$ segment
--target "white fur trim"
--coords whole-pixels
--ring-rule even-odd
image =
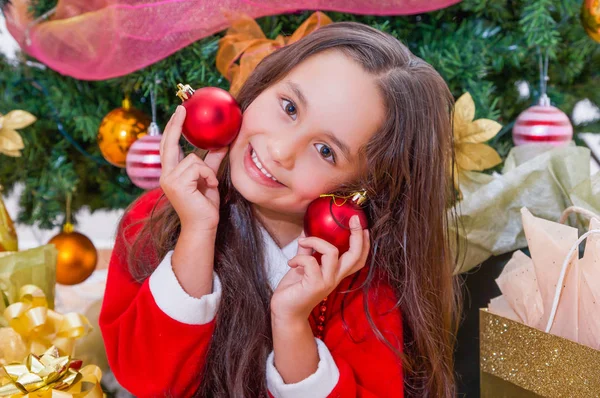
[[[309,397],[314,398],[327,397],[335,387],[339,380],[339,371],[328,348],[320,339],[316,339],[319,357],[320,358],[317,371],[305,379],[299,382],[291,384],[285,384],[281,376],[274,365],[274,352],[271,352],[267,359],[267,386],[272,395],[276,398],[302,398]]]
[[[221,284],[217,274],[213,272],[213,292],[200,298],[196,298],[189,295],[181,286],[172,268],[171,258],[174,251],[169,251],[165,257],[150,277],[149,282],[149,287],[157,305],[164,313],[173,319],[182,323],[196,325],[206,324],[214,320],[221,297]]]
[[[291,268],[287,264],[290,259],[296,255],[298,246],[297,238],[295,239],[283,248],[279,248],[273,239],[265,229],[261,225],[261,230],[263,237],[263,241],[265,245],[265,267],[271,288],[275,290],[280,281]]]

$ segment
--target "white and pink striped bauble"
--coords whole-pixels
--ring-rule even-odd
[[[134,184],[142,189],[149,190],[156,188],[160,186],[159,180],[161,175],[160,146],[162,135],[157,125],[153,122],[148,129],[148,134],[135,141],[130,147],[126,157],[126,170],[129,177]],[[180,159],[183,158],[183,153],[180,148]]]
[[[545,101],[543,99],[540,104],[529,108],[520,114],[517,119],[513,128],[513,140],[516,145],[520,145],[532,143],[546,143],[558,146],[568,143],[572,140],[573,132],[573,128],[568,116],[559,109],[549,104],[549,100]]]

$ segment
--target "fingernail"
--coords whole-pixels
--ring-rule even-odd
[[[176,114],[177,114],[181,113],[181,109],[184,107],[182,105],[178,105],[176,109]]]

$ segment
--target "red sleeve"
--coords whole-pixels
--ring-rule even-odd
[[[385,343],[379,340],[371,328],[364,309],[362,291],[347,294],[344,311],[345,327],[342,318],[340,305],[341,299],[346,294],[338,293],[333,304],[335,310],[327,320],[325,326],[324,341],[333,356],[340,373],[339,380],[329,397],[342,398],[403,397],[403,374],[401,360]],[[369,295],[369,309],[373,320],[381,332],[397,351],[402,351],[403,343],[401,314],[399,309],[393,307],[396,303],[395,296],[391,288],[383,284],[379,289],[371,291]]]
[[[167,395],[178,397],[191,396],[199,386],[201,373],[208,346],[214,329],[214,320],[205,325],[190,325],[179,322],[166,315],[157,305],[149,288],[148,278],[141,285],[133,279],[128,269],[127,258],[122,228],[148,216],[162,192],[156,190],[143,195],[123,218],[116,240],[109,266],[106,290],[99,321],[110,367],[120,384],[135,396],[144,397],[163,397]],[[142,225],[130,228],[124,238],[131,242]]]

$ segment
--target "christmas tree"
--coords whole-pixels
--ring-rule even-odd
[[[180,101],[175,95],[177,83],[188,83],[195,87],[216,86],[229,89],[229,82],[216,70],[215,59],[219,41],[224,31],[192,43],[162,60],[125,76],[103,81],[83,81],[62,75],[40,64],[33,58],[22,55],[18,63],[0,62],[0,114],[20,108],[34,114],[39,121],[19,132],[26,144],[21,157],[2,156],[0,162],[0,180],[8,193],[18,182],[25,185],[17,221],[26,224],[49,228],[62,224],[66,196],[76,190],[72,205],[74,214],[82,206],[89,206],[92,210],[124,208],[143,191],[132,184],[125,171],[110,164],[102,157],[97,141],[98,128],[104,116],[120,105],[126,94],[134,106],[150,115],[150,92],[156,92],[157,122],[163,127]],[[490,118],[505,126],[490,144],[504,157],[512,146],[511,129],[517,115],[540,99],[540,54],[549,54],[549,73],[548,94],[555,106],[570,115],[578,101],[586,99],[600,106],[600,45],[587,35],[580,21],[581,0],[465,0],[450,7],[423,14],[400,16],[366,16],[327,12],[333,21],[358,21],[394,35],[419,56],[434,66],[446,80],[456,98],[468,90],[475,101],[478,118]],[[259,18],[258,22],[268,38],[273,39],[280,34],[289,35],[311,14],[310,10],[291,14]],[[36,0],[30,10],[37,18],[56,6],[57,0]],[[599,131],[600,123],[591,123],[575,126],[575,131]]]

